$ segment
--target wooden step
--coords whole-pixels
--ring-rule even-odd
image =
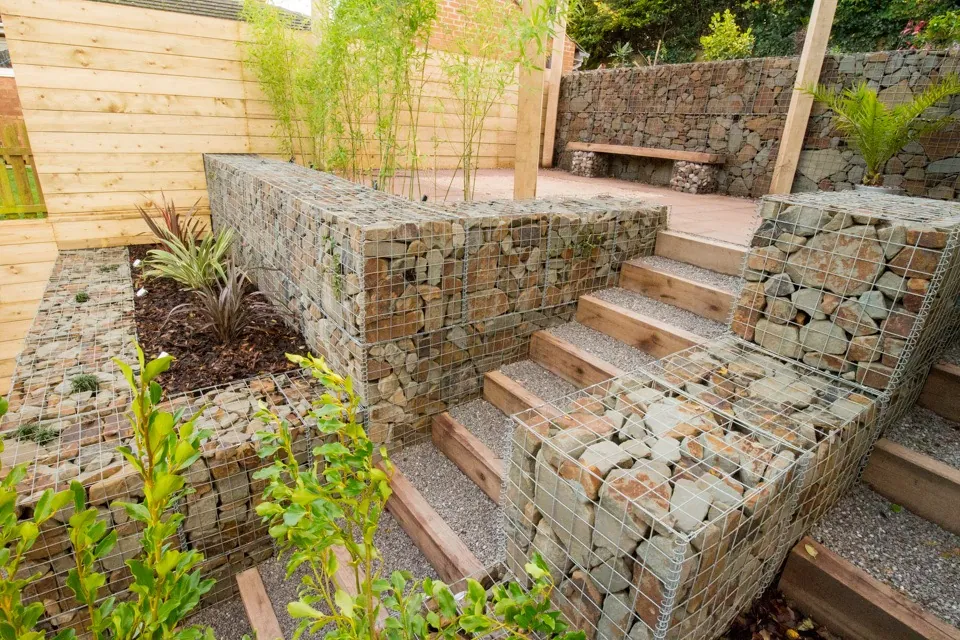
[[[644,264],[642,260],[626,262],[622,268],[619,284],[622,288],[637,292],[656,300],[691,312],[703,317],[723,323],[728,321],[733,299],[732,292],[667,272]]]
[[[675,352],[703,342],[703,338],[693,333],[647,316],[605,301],[590,295],[584,295],[579,300],[575,319],[582,324],[606,334],[656,357],[661,358]]]
[[[690,264],[728,275],[739,275],[747,248],[742,246],[702,237],[690,236],[674,231],[659,231],[656,244],[655,255]]]
[[[537,407],[541,413],[559,416],[560,412],[549,406],[544,404],[544,401],[505,374],[498,370],[486,373],[484,377],[483,398],[492,404],[502,412],[509,416]]]
[[[960,366],[945,362],[941,362],[933,366],[921,393],[918,404],[954,422],[960,422]]]
[[[273,607],[257,567],[253,567],[236,575],[241,600],[255,637],[262,640],[283,640],[283,635]]]
[[[433,418],[432,435],[433,443],[442,452],[494,502],[499,503],[504,473],[504,463],[494,452],[447,412],[443,412]]]
[[[882,437],[876,444],[863,474],[863,481],[878,493],[893,502],[955,534],[960,535],[960,471],[935,459]]]
[[[442,580],[448,583],[454,583],[468,576],[480,575],[484,568],[482,564],[451,528],[404,475],[400,469],[395,466],[390,482],[393,492],[387,503],[388,509],[435,569]]]
[[[623,374],[622,370],[583,350],[567,341],[545,331],[538,331],[532,335],[530,347],[530,358],[539,365],[570,383],[582,388],[593,385]]]
[[[779,589],[804,612],[847,640],[960,640],[960,630],[939,619],[899,592],[874,578],[809,537],[805,537],[791,550],[779,582]]]

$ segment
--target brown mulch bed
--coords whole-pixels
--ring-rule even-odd
[[[255,320],[246,334],[236,344],[220,345],[211,333],[201,329],[204,322],[193,313],[183,311],[166,323],[172,308],[191,300],[191,294],[174,281],[162,278],[144,278],[142,269],[132,269],[135,290],[147,288],[147,295],[134,298],[138,339],[146,354],[153,357],[164,351],[176,357],[171,369],[159,379],[167,392],[185,392],[246,378],[262,373],[277,373],[297,368],[285,358],[285,353],[305,353],[307,348],[301,335],[287,326],[278,313]],[[131,265],[135,260],[145,258],[148,251],[158,245],[135,245],[129,247]]]
[[[726,640],[841,640],[840,636],[834,634],[792,606],[777,589],[771,588],[757,601],[749,611],[737,617],[722,638]]]

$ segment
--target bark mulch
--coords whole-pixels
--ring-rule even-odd
[[[830,632],[824,627],[791,605],[777,589],[770,587],[748,612],[738,616],[727,631],[721,638],[725,640],[841,640],[841,637]]]
[[[297,368],[284,357],[286,353],[306,353],[307,349],[305,342],[299,333],[287,326],[279,313],[256,319],[243,337],[234,344],[219,344],[214,335],[202,328],[204,322],[192,312],[181,312],[167,322],[170,311],[179,305],[190,301],[193,294],[184,290],[174,281],[162,278],[145,278],[142,269],[132,269],[135,291],[145,287],[147,295],[134,298],[138,339],[148,357],[154,357],[164,351],[177,358],[171,367],[159,380],[167,392],[185,392],[243,379],[263,373],[277,373]],[[131,261],[145,258],[148,251],[159,245],[135,245],[128,247]]]

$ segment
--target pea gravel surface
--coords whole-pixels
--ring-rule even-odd
[[[902,420],[887,429],[884,436],[897,443],[931,457],[956,469],[960,469],[960,424],[949,420],[923,407],[915,406]]]
[[[727,330],[726,325],[697,315],[691,312],[652,299],[638,293],[619,288],[612,288],[599,291],[592,295],[604,301],[633,311],[686,330],[706,338],[712,338],[724,334]]]
[[[242,603],[238,596],[230,599],[210,605],[191,617],[187,622],[192,625],[199,625],[212,628],[216,640],[239,640],[245,635],[252,636],[253,632]],[[235,580],[231,576],[229,580]]]
[[[953,625],[960,625],[960,537],[945,530],[902,508],[896,506],[859,483],[840,501],[814,529],[813,536],[828,548],[879,580],[896,589],[931,612]]]
[[[686,263],[658,256],[652,256],[633,259],[629,262],[663,271],[684,278],[727,291],[732,293],[737,290],[740,280],[739,276],[731,276]]]
[[[508,460],[512,444],[512,439],[516,423],[493,405],[482,399],[476,399],[448,410],[449,414],[488,447],[499,457],[503,460]]]
[[[576,322],[571,322],[548,329],[549,333],[570,343],[624,371],[632,371],[655,360],[653,356],[614,338]]]
[[[500,371],[545,402],[550,402],[576,392],[577,387],[563,380],[531,360],[524,360],[501,367]]]
[[[490,566],[504,559],[505,541],[502,520],[502,509],[487,497],[485,493],[428,440],[420,444],[405,448],[392,456],[392,461],[440,516],[453,530],[484,566]]]

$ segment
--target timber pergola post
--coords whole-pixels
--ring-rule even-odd
[[[799,64],[796,80],[783,131],[769,192],[773,194],[786,194],[791,192],[813,103],[813,97],[799,90],[818,82],[829,40],[838,0],[815,0],[813,7]]]
[[[551,64],[547,79],[547,106],[543,126],[543,141],[541,165],[546,168],[552,167],[556,130],[560,85],[563,71],[564,51],[566,40],[566,30],[565,12],[561,12],[553,42],[551,57]]]
[[[540,143],[544,66],[544,53],[536,53],[536,43],[529,43],[528,56],[535,58],[531,64],[521,66],[519,76],[514,176],[514,200],[536,198],[537,175],[540,158]],[[525,15],[532,16],[534,10],[541,0],[523,0],[522,5]]]

